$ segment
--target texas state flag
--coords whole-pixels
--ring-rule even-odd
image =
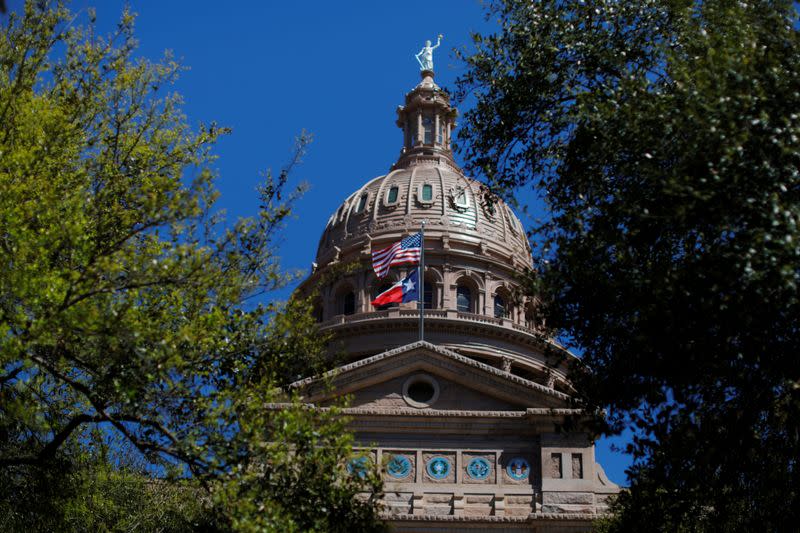
[[[402,303],[414,301],[418,301],[419,290],[418,289],[418,270],[414,269],[406,278],[394,284],[388,289],[377,296],[371,303],[375,307],[383,306],[392,303]]]

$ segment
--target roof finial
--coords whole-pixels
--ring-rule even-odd
[[[426,71],[433,72],[433,50],[440,46],[443,35],[439,33],[436,45],[431,46],[431,40],[426,40],[425,46],[415,56],[423,72]]]

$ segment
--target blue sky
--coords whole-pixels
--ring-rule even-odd
[[[77,13],[95,7],[100,29],[112,30],[126,2],[137,15],[137,33],[141,55],[155,60],[168,49],[188,68],[174,88],[185,97],[184,110],[191,124],[215,122],[234,131],[217,146],[220,202],[231,218],[253,214],[257,208],[254,190],[267,167],[278,169],[289,159],[294,137],[304,129],[314,135],[315,141],[292,179],[309,183],[312,187],[297,207],[295,220],[285,229],[280,251],[285,268],[307,270],[314,259],[319,237],[329,216],[351,192],[371,178],[386,173],[401,149],[401,132],[395,125],[395,110],[405,95],[419,80],[419,68],[413,56],[428,39],[433,40],[440,32],[445,38],[434,56],[437,84],[452,89],[463,67],[453,58],[452,48],[469,46],[471,32],[491,32],[494,22],[486,20],[480,0],[307,2],[239,1],[72,0],[70,7]],[[597,445],[597,456],[612,481],[624,483],[629,457],[610,451],[611,444],[625,445],[626,438],[604,439]],[[23,0],[8,0],[9,10],[18,10]]]

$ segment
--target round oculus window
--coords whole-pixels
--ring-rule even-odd
[[[412,376],[406,380],[403,386],[403,399],[411,406],[421,408],[429,407],[437,401],[439,394],[439,386],[436,380],[430,376],[425,374],[419,374]]]

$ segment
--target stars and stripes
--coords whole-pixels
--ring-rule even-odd
[[[382,278],[386,276],[391,266],[419,262],[422,249],[422,232],[410,236],[386,248],[372,252],[373,268],[379,278]]]

